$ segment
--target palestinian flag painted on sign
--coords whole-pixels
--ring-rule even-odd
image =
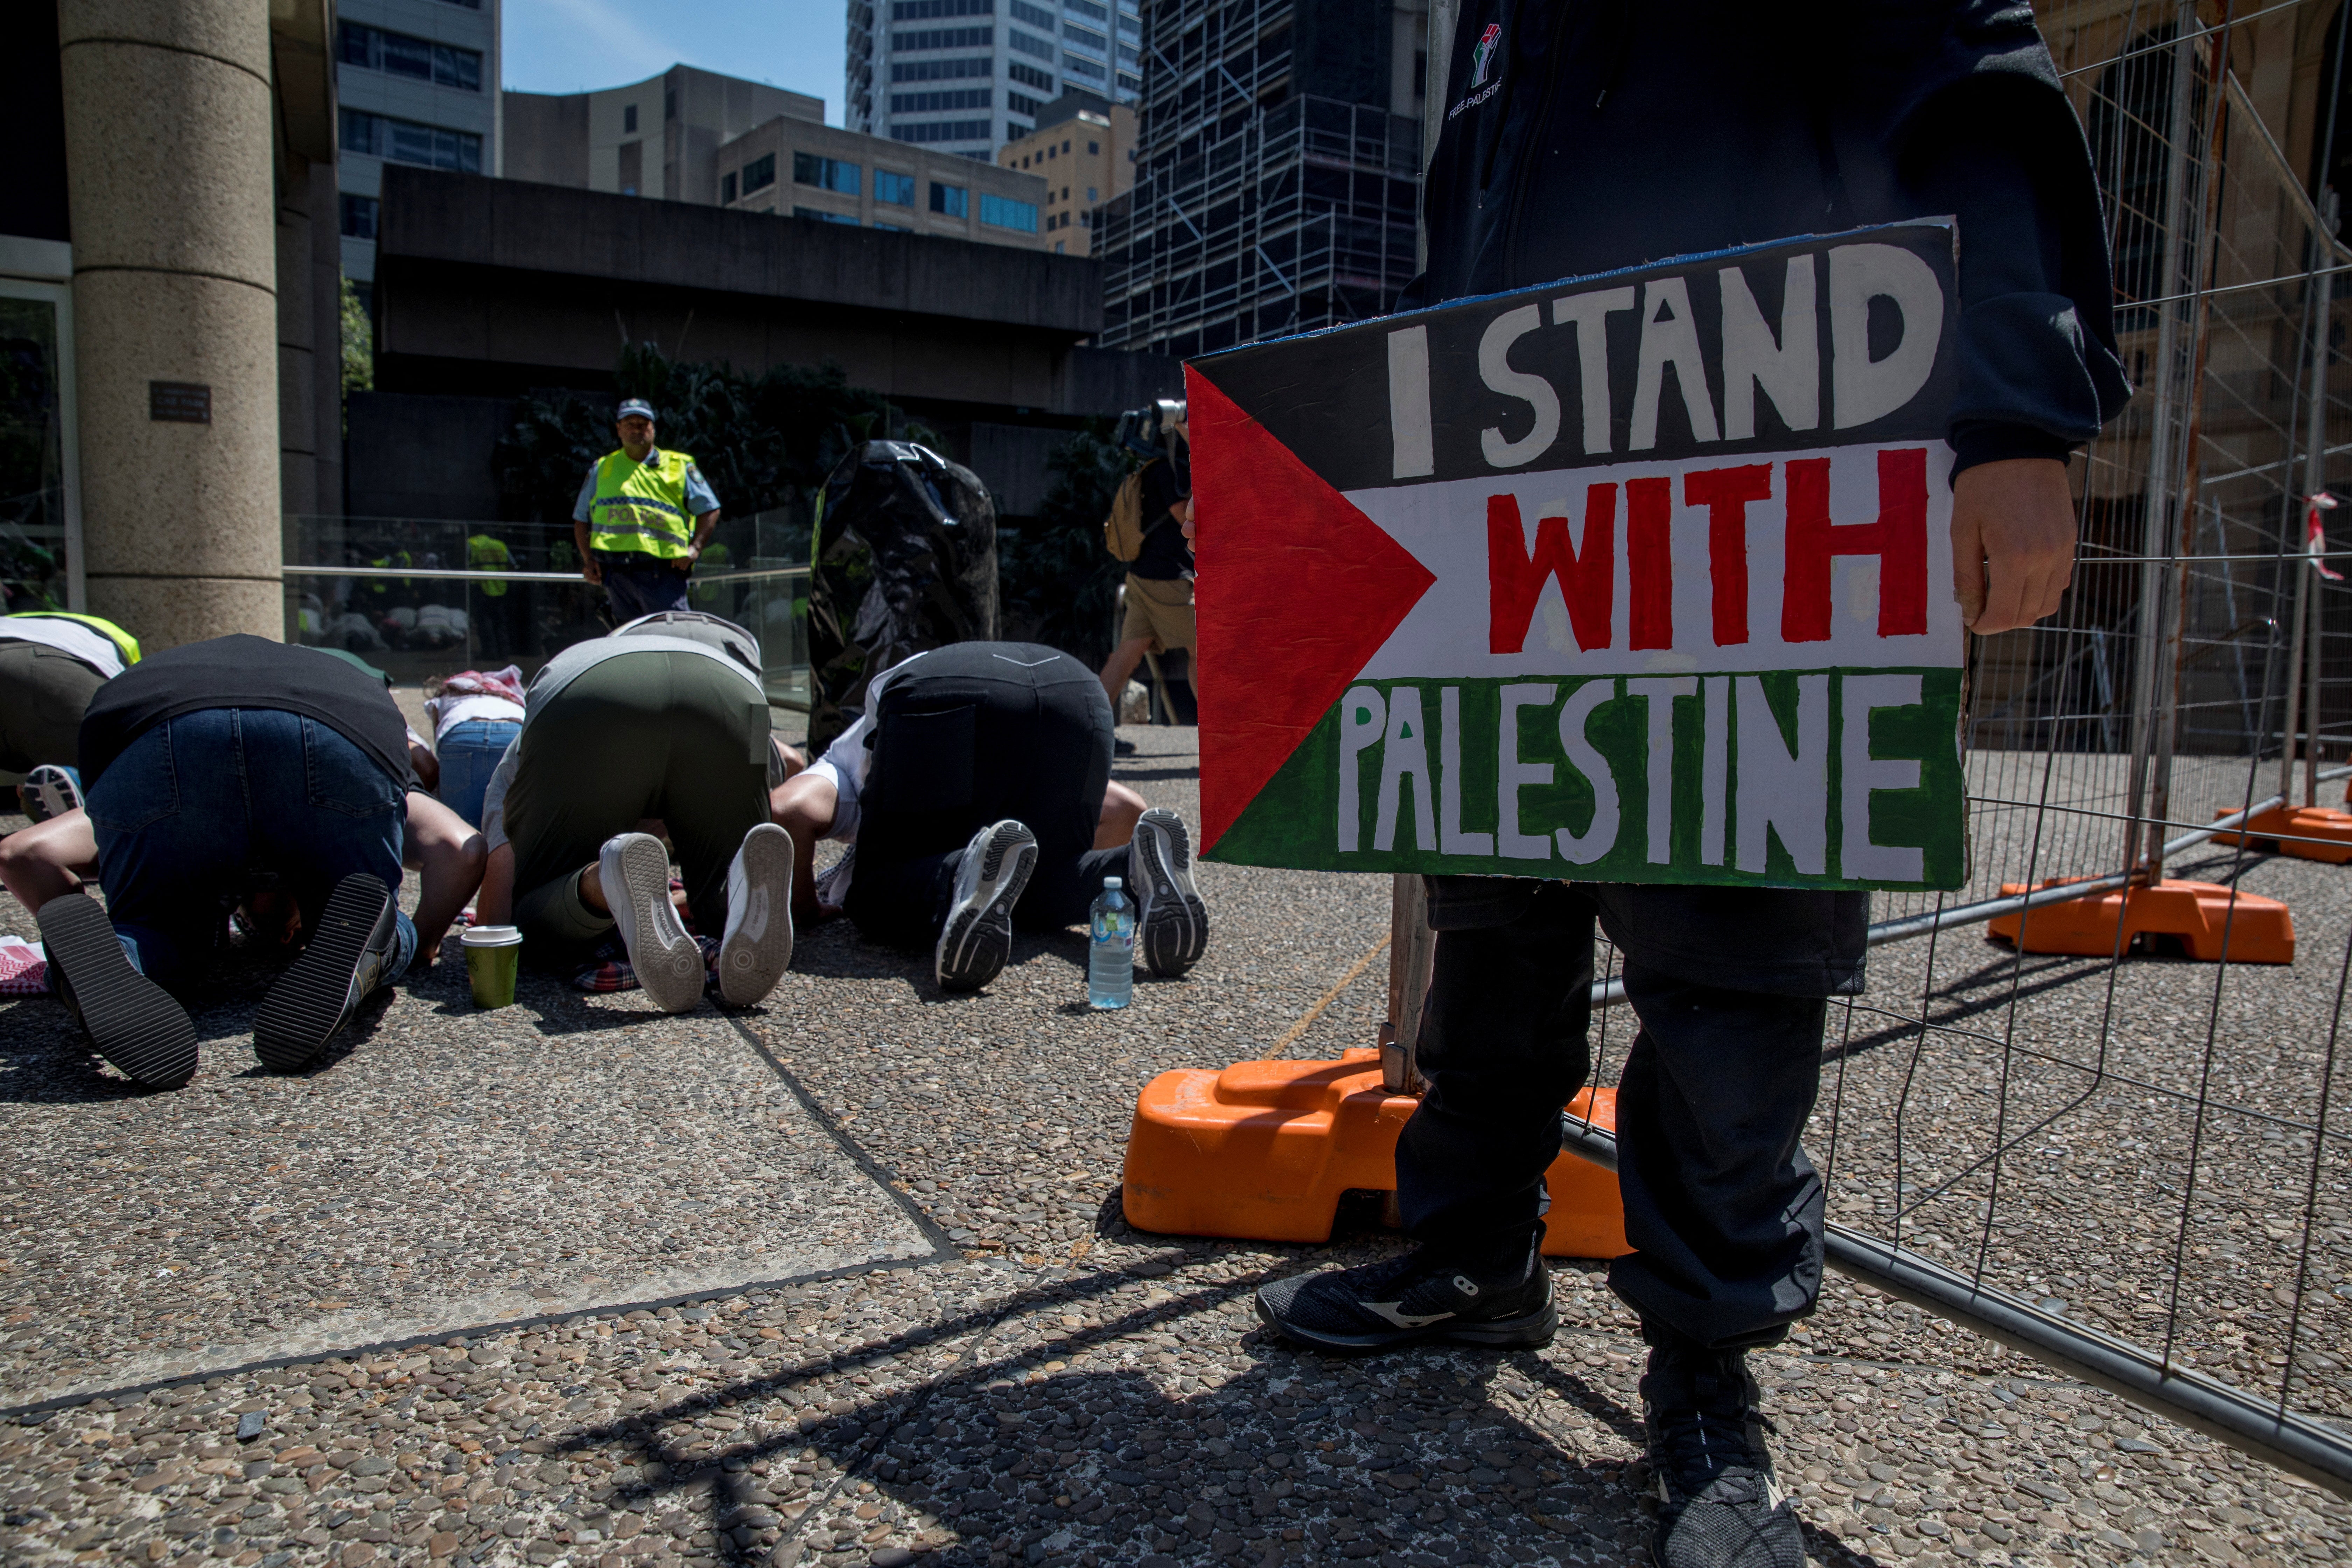
[[[1486,298],[1207,356],[1186,367],[1196,504],[1204,846],[1213,859],[1282,867],[1836,888],[1950,889],[1965,881],[1967,855],[1958,734],[1965,639],[1951,590],[1949,407],[1958,344],[1954,223],[1940,218],[1724,252]]]

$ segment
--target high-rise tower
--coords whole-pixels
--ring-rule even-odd
[[[845,123],[848,128],[986,161],[999,146],[1035,130],[1037,111],[1069,88],[1130,103],[1141,89],[1136,0],[848,0]]]
[[[1426,0],[1142,0],[1144,75],[1134,187],[1099,214],[1097,252],[1106,259],[1106,344],[1181,356],[1386,313],[1416,269],[1415,224],[1422,167],[1421,120],[1427,34]]]

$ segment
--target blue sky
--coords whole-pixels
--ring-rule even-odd
[[[528,91],[566,93],[641,80],[678,62],[823,97],[830,123],[840,124],[843,103],[845,0],[503,0],[503,86]]]

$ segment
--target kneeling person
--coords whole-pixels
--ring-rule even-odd
[[[1171,977],[1190,970],[1205,951],[1207,914],[1191,877],[1189,840],[1181,818],[1108,781],[1113,739],[1109,702],[1097,678],[1070,656],[1036,645],[972,641],[918,654],[874,678],[863,717],[838,738],[818,763],[775,792],[775,818],[792,833],[804,882],[819,838],[851,841],[855,851],[802,906],[828,892],[868,938],[898,945],[933,944],[935,978],[947,989],[975,989],[992,980],[1009,960],[1013,924],[1048,930],[1084,921],[1107,876],[1122,877],[1139,902],[1138,948],[1153,973]]]
[[[152,654],[101,688],[91,700],[78,736],[80,763],[107,908],[79,895],[47,900],[37,916],[59,994],[107,1059],[149,1087],[179,1087],[196,1068],[194,1027],[175,994],[199,978],[224,929],[223,903],[273,886],[305,946],[266,996],[255,1021],[255,1048],[265,1067],[289,1072],[314,1061],[367,994],[407,969],[418,934],[395,900],[403,872],[404,798],[411,781],[404,721],[387,690],[354,668],[311,649],[235,635]]]
[[[486,923],[502,923],[509,908],[533,959],[578,957],[617,928],[641,987],[667,1012],[690,1010],[705,991],[704,956],[670,901],[668,853],[639,824],[657,818],[677,847],[691,910],[703,930],[723,929],[717,964],[721,998],[737,1006],[761,1001],[781,978],[792,957],[792,844],[768,816],[768,794],[782,765],[772,739],[758,645],[749,633],[715,616],[668,611],[632,621],[610,636],[571,647],[544,666],[529,689],[522,728],[491,778],[482,812],[490,854],[480,909]]]

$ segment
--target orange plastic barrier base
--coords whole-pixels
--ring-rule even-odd
[[[2141,933],[2179,938],[2192,959],[2217,963],[2224,957],[2224,932],[2229,960],[2242,963],[2292,963],[2294,952],[2294,930],[2289,907],[2278,900],[2238,891],[2221,886],[2204,882],[2167,879],[2158,884],[2126,889],[1998,916],[1989,922],[1990,934],[2017,943],[2023,952],[2098,957],[2116,952],[2118,920],[2126,949]],[[2001,885],[2003,896],[2020,895],[2033,889],[2021,883]],[[2061,886],[2069,879],[2042,882],[2043,888]],[[2021,919],[2025,936],[2018,940]]]
[[[1341,1194],[1349,1190],[1394,1191],[1396,1141],[1418,1100],[1384,1092],[1378,1050],[1362,1047],[1336,1061],[1247,1061],[1216,1071],[1176,1068],[1153,1079],[1139,1097],[1126,1157],[1122,1203],[1128,1222],[1149,1232],[1317,1243],[1329,1239]],[[1547,1173],[1551,1201],[1543,1251],[1553,1257],[1613,1258],[1628,1252],[1616,1174],[1563,1152]],[[1570,1112],[1613,1130],[1614,1090],[1585,1090],[1571,1102]]]
[[[2339,866],[2352,861],[2352,813],[2326,807],[2292,807],[2282,805],[2256,814],[2247,819],[2242,829],[2214,835],[2213,843],[2236,846],[2243,837],[2255,847]],[[2284,834],[2298,837],[2280,840],[2273,836]],[[2324,839],[2330,842],[2315,843],[2297,840]]]

